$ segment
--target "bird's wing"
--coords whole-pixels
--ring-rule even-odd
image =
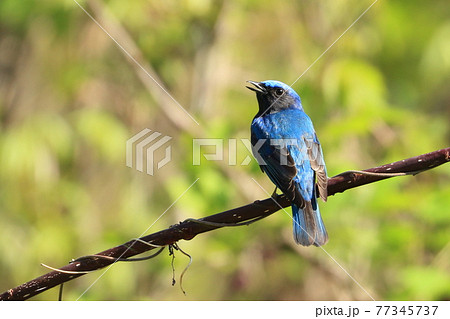
[[[296,187],[294,180],[298,173],[295,160],[291,155],[286,147],[276,147],[270,144],[270,140],[260,132],[260,130],[255,127],[252,131],[251,138],[253,147],[258,143],[259,139],[265,139],[265,141],[258,150],[252,149],[255,156],[258,154],[265,163],[260,163],[261,170],[266,173],[271,180],[289,199],[300,207],[304,207],[305,203],[303,198]],[[286,163],[286,165],[281,165],[281,163]]]
[[[319,195],[322,200],[325,201],[327,200],[327,183],[328,179],[322,150],[318,139],[315,133],[313,138],[303,137],[306,145],[307,152],[311,167],[316,173],[318,190],[319,190]]]
[[[294,179],[297,175],[298,171],[296,167],[296,163],[286,147],[280,148],[276,148],[272,146],[273,151],[269,154],[262,156],[267,165],[262,166],[262,168],[279,189],[294,203],[302,209],[305,205],[305,200],[301,195],[297,187]],[[286,164],[281,165],[284,159]]]

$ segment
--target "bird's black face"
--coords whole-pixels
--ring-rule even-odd
[[[301,106],[299,97],[293,90],[287,87],[269,82],[270,84],[263,82],[246,81],[250,83],[255,86],[253,87],[248,86],[246,87],[256,93],[259,106],[259,111],[256,117],[266,114],[275,113],[292,106]]]

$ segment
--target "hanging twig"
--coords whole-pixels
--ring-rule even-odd
[[[166,229],[141,238],[132,240],[126,243],[104,251],[88,258],[80,258],[67,265],[7,291],[0,295],[0,300],[25,300],[46,290],[83,275],[88,272],[108,266],[120,259],[125,260],[131,257],[156,248],[175,244],[178,240],[190,240],[199,234],[223,227],[226,224],[233,225],[237,223],[243,223],[266,217],[277,211],[282,207],[286,207],[291,204],[285,196],[281,195],[276,197],[278,205],[270,198],[206,217],[195,221],[189,219]],[[436,151],[363,171],[348,171],[328,179],[328,195],[333,195],[355,187],[396,176],[400,173],[411,175],[436,167],[450,161],[450,147]],[[366,174],[365,172],[382,174]],[[385,175],[388,173],[396,173],[391,175]]]

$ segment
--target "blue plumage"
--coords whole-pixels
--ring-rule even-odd
[[[247,87],[256,92],[259,106],[259,110],[251,123],[251,135],[254,155],[258,160],[262,170],[266,173],[271,180],[292,202],[294,238],[297,243],[306,246],[313,244],[317,246],[323,245],[328,241],[328,236],[322,220],[317,202],[316,190],[323,201],[327,200],[327,178],[326,169],[320,144],[313,127],[311,120],[303,110],[299,95],[290,87],[280,81],[268,81],[258,82],[248,81],[256,87]],[[317,178],[317,190],[315,188]]]

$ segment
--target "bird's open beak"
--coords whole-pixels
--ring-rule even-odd
[[[265,87],[261,84],[258,82],[248,80],[247,82],[255,86],[255,88],[247,86],[246,87],[251,90],[258,93],[267,93],[267,91]]]

